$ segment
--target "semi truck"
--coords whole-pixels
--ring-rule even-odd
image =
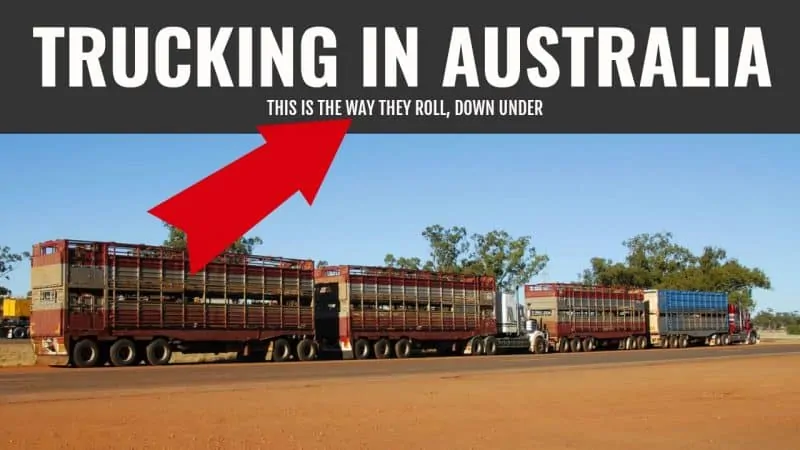
[[[517,351],[543,352],[546,334],[532,327],[525,328],[525,315],[514,294],[498,291],[493,277],[465,275],[381,267],[349,266],[330,266],[316,269],[315,281],[317,298],[318,333],[324,348],[336,347],[341,350],[343,359],[367,359],[406,358],[419,351],[434,350],[440,354],[494,355],[499,353]]]
[[[739,343],[755,344],[761,341],[751,322],[749,311],[740,304],[730,304],[727,293],[668,290],[645,290],[644,301],[648,311],[648,326],[649,342],[653,347],[668,348],[683,348],[696,345],[727,345]]]
[[[489,355],[515,350],[546,351],[547,333],[524,321],[525,315],[508,295],[497,295],[494,278],[361,266],[342,266],[314,269],[314,261],[306,260],[223,253],[198,273],[189,276],[186,251],[146,245],[60,239],[33,245],[31,264],[32,303],[31,334],[36,354],[44,363],[82,367],[168,364],[174,351],[189,353],[235,353],[243,361],[309,361],[334,352],[346,359],[408,357],[417,350],[434,349],[442,353]]]
[[[643,293],[622,288],[602,287],[563,283],[542,283],[524,286],[524,298],[531,318],[537,321],[539,328],[548,334],[548,347],[554,352],[589,352],[601,348],[622,349],[627,350],[648,348],[647,316],[643,300]]]
[[[2,317],[0,317],[0,336],[11,339],[22,339],[29,336],[29,329],[31,305],[31,300],[23,298],[10,298],[0,299],[2,303]]]
[[[188,353],[213,353],[236,352],[241,359],[286,361],[293,357],[302,360],[315,360],[318,351],[314,333],[314,261],[234,254],[222,254],[198,273],[189,276],[187,254],[183,251],[143,245],[61,239],[33,245],[31,275],[33,303],[31,334],[36,355],[45,363],[89,367],[105,365],[128,366],[143,363],[160,365],[169,363],[173,351]]]

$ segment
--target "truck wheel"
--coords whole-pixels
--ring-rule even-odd
[[[689,340],[688,336],[684,335],[683,335],[681,336],[680,337],[680,347],[683,348],[687,348],[689,345]]]
[[[667,349],[670,348],[670,341],[669,336],[661,336],[661,339],[660,344],[661,348]]]
[[[360,360],[368,359],[370,356],[370,344],[368,340],[364,339],[357,339],[354,345],[354,353],[355,359]]]
[[[311,361],[317,358],[317,354],[316,349],[314,345],[314,341],[310,339],[303,339],[296,345],[296,352],[300,361]]]
[[[582,345],[582,350],[585,352],[590,352],[594,350],[594,342],[593,338],[589,337],[588,337],[583,340]]]
[[[395,350],[395,354],[397,358],[407,358],[411,356],[412,347],[411,342],[407,339],[404,338],[399,340],[395,344],[394,348]]]
[[[647,349],[649,344],[648,340],[646,336],[639,336],[638,341],[639,339],[639,349]]]
[[[376,359],[386,359],[390,358],[391,354],[391,349],[388,340],[384,339],[381,339],[374,343],[373,349]]]
[[[162,338],[158,338],[148,343],[145,349],[145,360],[147,364],[155,366],[168,364],[171,360],[172,352],[168,341]]]
[[[26,332],[25,328],[21,327],[18,327],[14,328],[12,333],[12,337],[16,339],[22,339],[26,337]]]
[[[291,348],[288,341],[282,338],[274,341],[273,344],[273,355],[272,360],[275,362],[283,362],[288,361],[291,357]]]
[[[560,353],[565,353],[569,351],[569,343],[567,339],[561,338],[558,342],[557,351]]]
[[[623,349],[625,350],[629,350],[633,349],[633,341],[632,337],[628,337],[623,340],[624,344]]]
[[[497,339],[493,336],[488,336],[484,341],[484,347],[486,355],[498,355],[498,348]]]
[[[726,345],[724,346],[730,345],[731,341],[730,335],[727,335],[727,334],[722,337],[722,345]]]
[[[533,350],[535,354],[541,354],[546,353],[546,343],[543,337],[541,336],[537,336],[534,341],[534,346]]]
[[[483,341],[480,337],[475,337],[477,338],[473,338],[471,346],[471,354],[472,356],[476,356],[483,355],[484,352]]]
[[[109,359],[112,365],[117,367],[128,366],[132,366],[138,361],[135,343],[132,340],[125,338],[118,340],[112,344],[109,350]]]
[[[569,341],[569,344],[570,352],[575,353],[575,352],[579,352],[581,349],[581,343],[580,338],[574,338]]]
[[[671,348],[679,348],[680,344],[679,339],[679,337],[675,335],[671,336],[670,337],[670,344]]]
[[[84,339],[77,342],[73,347],[71,353],[71,359],[74,366],[80,368],[95,367],[98,362],[100,353],[98,344],[94,341],[89,339]]]

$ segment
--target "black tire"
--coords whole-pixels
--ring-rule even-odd
[[[317,350],[314,343],[311,339],[303,339],[299,341],[296,347],[296,351],[299,361],[311,361],[317,359]]]
[[[680,348],[687,348],[689,345],[689,340],[688,336],[684,335],[680,336]]]
[[[570,352],[575,353],[575,352],[579,352],[581,349],[581,342],[580,338],[574,338],[569,341]]]
[[[649,342],[646,336],[639,336],[639,349],[647,349],[649,345]]]
[[[112,365],[118,367],[123,367],[132,366],[138,363],[137,352],[135,342],[126,338],[115,341],[110,347],[109,352],[109,359]]]
[[[483,339],[479,338],[481,337],[477,337],[472,340],[471,347],[471,356],[479,356],[484,354]]]
[[[487,336],[484,341],[484,351],[486,355],[497,355],[499,351],[498,346],[497,339],[493,336]]]
[[[670,348],[670,340],[668,336],[661,336],[660,347],[664,349],[666,349]]]
[[[89,339],[84,339],[79,341],[73,346],[71,354],[71,359],[74,366],[80,368],[96,367],[100,358],[100,352],[98,344],[94,341]]]
[[[670,337],[671,341],[670,344],[672,349],[673,348],[680,348],[680,341],[679,336],[675,335],[674,335]]]
[[[26,337],[26,331],[24,327],[17,327],[13,329],[12,333],[12,337],[15,339],[22,339]]]
[[[353,347],[354,353],[354,358],[358,360],[362,360],[369,359],[371,355],[371,346],[369,341],[365,339],[357,339]]]
[[[583,339],[581,347],[583,352],[590,352],[594,350],[594,345],[593,338],[589,337]]]
[[[542,354],[546,353],[546,348],[547,344],[545,340],[542,336],[537,336],[534,341],[534,343],[533,350],[535,354]]]
[[[275,362],[285,362],[290,360],[292,352],[291,347],[289,343],[286,339],[281,338],[273,341],[272,360]]]
[[[403,338],[396,342],[394,347],[397,358],[407,358],[411,356],[412,347],[411,342],[407,339]]]
[[[168,341],[162,338],[156,338],[145,346],[145,362],[149,365],[157,366],[169,364],[172,354],[172,350]]]
[[[389,341],[385,339],[380,339],[374,343],[373,348],[374,354],[377,359],[389,359],[391,356],[391,349]]]
[[[569,342],[566,338],[561,338],[560,340],[559,338],[557,349],[559,353],[567,353],[569,350]]]

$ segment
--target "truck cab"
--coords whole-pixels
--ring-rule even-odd
[[[549,342],[549,333],[546,326],[541,319],[534,315],[533,316],[533,311],[528,310],[526,315],[527,319],[525,322],[525,328],[530,344],[530,351],[535,354],[548,353],[550,349]]]
[[[750,312],[740,303],[728,305],[728,323],[730,343],[742,343],[750,345],[756,344],[760,342],[760,338],[757,331],[752,324]]]

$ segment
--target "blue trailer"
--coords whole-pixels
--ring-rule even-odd
[[[693,345],[726,345],[741,342],[753,345],[758,342],[758,335],[751,325],[749,312],[739,305],[730,305],[727,293],[668,290],[646,290],[644,297],[648,312],[648,335],[651,346],[665,348],[683,348]]]

